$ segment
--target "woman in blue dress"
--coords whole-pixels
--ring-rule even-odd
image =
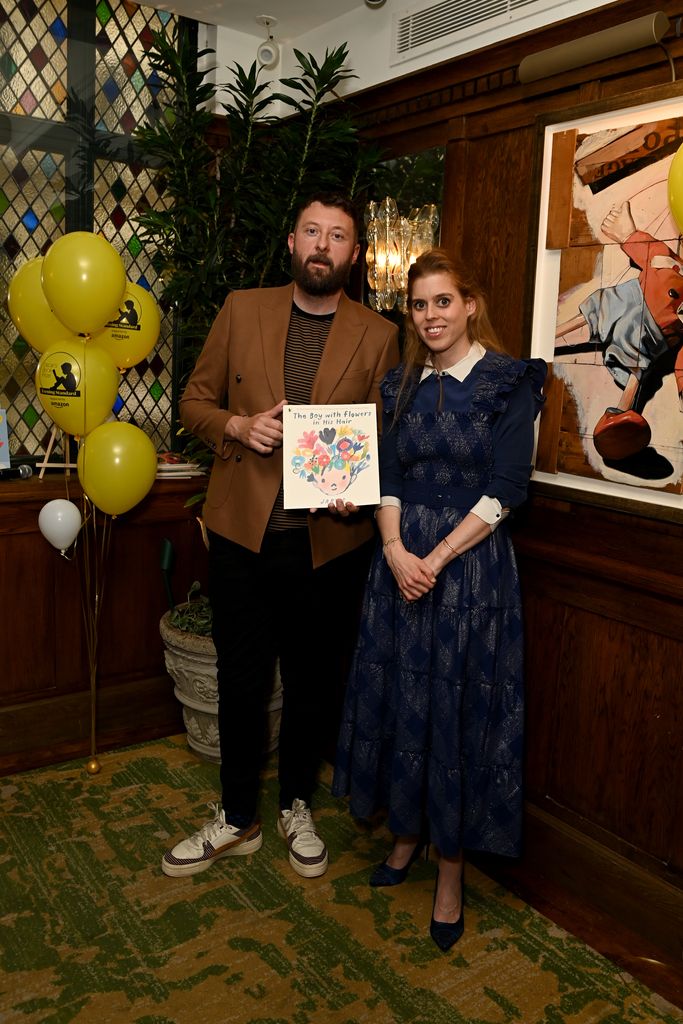
[[[522,807],[523,639],[518,573],[505,518],[526,497],[534,444],[534,420],[540,408],[546,367],[541,360],[521,361],[501,352],[487,314],[484,296],[465,268],[439,248],[421,255],[409,272],[409,310],[404,359],[382,382],[383,432],[380,454],[381,504],[376,516],[382,542],[375,555],[366,588],[358,643],[347,689],[333,787],[336,796],[350,795],[351,814],[364,820],[385,809],[395,840],[391,853],[371,874],[371,886],[401,883],[428,838],[439,858],[429,934],[444,952],[463,934],[463,851],[468,849],[512,856],[519,855]]]

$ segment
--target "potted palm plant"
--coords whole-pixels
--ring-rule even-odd
[[[274,84],[261,80],[262,70],[255,61],[247,71],[237,63],[228,69],[231,78],[220,89],[207,79],[212,69],[207,64],[213,50],[195,51],[187,35],[177,28],[172,39],[157,32],[148,55],[161,95],[172,97],[170,104],[134,132],[141,156],[155,168],[160,204],[137,213],[139,238],[152,247],[152,260],[164,286],[159,300],[174,310],[175,331],[173,410],[213,320],[230,290],[284,284],[288,279],[289,256],[285,240],[299,202],[307,195],[322,190],[343,191],[362,206],[380,151],[360,138],[351,106],[337,98],[337,89],[354,74],[346,67],[348,52],[346,43],[326,52],[322,61],[295,49],[299,73]],[[180,432],[179,445],[195,460],[207,462],[211,455],[196,441]],[[270,112],[274,99],[285,105],[292,115],[277,119]],[[216,117],[207,109],[224,92],[223,117]]]

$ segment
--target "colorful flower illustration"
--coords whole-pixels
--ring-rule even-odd
[[[338,428],[326,427],[318,431],[306,430],[298,440],[296,450],[291,459],[292,472],[299,477],[315,485],[316,489],[333,498],[347,491],[356,477],[371,461],[369,435],[356,430],[351,424],[343,424]]]

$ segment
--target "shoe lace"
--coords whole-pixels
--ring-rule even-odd
[[[301,800],[295,799],[292,806],[290,822],[290,827],[296,831],[299,836],[305,833],[314,833],[316,832],[310,808]]]
[[[226,824],[223,810],[218,803],[210,802],[206,805],[214,812],[214,818],[203,825],[196,834],[198,839],[210,841],[224,828]]]

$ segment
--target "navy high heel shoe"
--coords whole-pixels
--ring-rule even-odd
[[[429,850],[429,844],[419,839],[408,861],[404,867],[399,869],[390,867],[387,863],[386,859],[374,869],[370,877],[369,884],[373,887],[382,887],[399,885],[404,882],[412,865],[419,857],[424,850],[426,860],[427,859]]]
[[[464,887],[461,896],[461,911],[458,920],[453,923],[435,921],[434,916],[434,909],[438,887],[439,875],[437,870],[431,919],[430,924],[430,936],[439,948],[444,952],[448,952],[451,948],[461,937],[464,931]]]

